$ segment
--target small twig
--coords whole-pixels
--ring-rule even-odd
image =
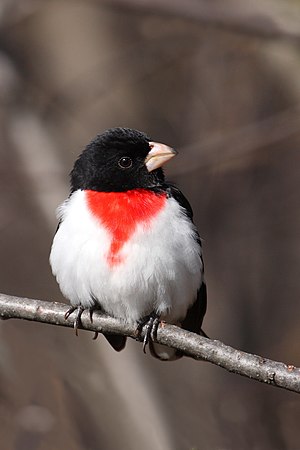
[[[205,338],[172,325],[165,324],[157,329],[157,342],[179,350],[197,360],[201,359],[217,365],[231,372],[268,384],[295,392],[300,393],[300,368],[274,361],[255,355],[249,354],[226,345],[219,341]],[[11,296],[0,294],[0,318],[5,319],[22,319],[69,327],[73,327],[73,320],[72,316],[65,320],[65,314],[69,306],[61,303],[36,300]],[[136,327],[111,317],[103,315],[95,311],[92,323],[88,312],[84,312],[81,319],[83,329],[91,331],[119,334],[134,338],[136,337]],[[140,338],[143,339],[144,333],[142,332]]]

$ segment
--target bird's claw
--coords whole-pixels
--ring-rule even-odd
[[[66,312],[64,316],[65,320],[67,320],[72,313],[77,309],[77,307],[73,307],[73,306],[69,308]]]
[[[73,326],[74,326],[76,336],[78,336],[78,330],[81,326],[81,316],[85,309],[82,305],[79,305],[76,307],[73,306],[69,308],[65,314],[65,319],[67,320],[71,314],[75,311],[76,311],[76,315]]]
[[[93,314],[96,309],[98,310],[101,308],[97,308],[94,306],[90,307],[89,310],[90,322],[93,323]],[[95,331],[92,340],[96,340],[99,334],[99,332],[97,331]]]
[[[157,330],[160,323],[159,316],[155,313],[154,313],[139,321],[136,334],[137,334],[137,338],[138,340],[140,336],[143,328],[145,326],[147,327],[145,333],[143,341],[143,352],[146,353],[146,348],[150,341],[156,341],[157,339]]]

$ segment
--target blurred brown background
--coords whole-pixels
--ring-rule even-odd
[[[181,154],[167,168],[168,177],[180,186],[191,202],[195,212],[195,220],[203,239],[209,302],[204,328],[209,335],[235,347],[300,366],[299,342],[300,284],[300,0],[222,1],[136,0],[103,1],[89,0],[2,0],[0,6],[0,292],[49,300],[63,300],[48,264],[49,249],[56,225],[55,208],[68,194],[68,174],[76,157],[83,147],[96,133],[113,126],[127,126],[145,131],[154,139],[176,147]],[[98,449],[147,450],[300,450],[300,404],[298,395],[243,379],[211,365],[186,359],[173,363],[162,363],[142,354],[140,345],[132,341],[121,354],[114,353],[104,339],[91,340],[92,335],[81,331],[78,339],[71,330],[38,324],[10,321],[0,324],[0,448],[7,450],[94,450]]]

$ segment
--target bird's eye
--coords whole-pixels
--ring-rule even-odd
[[[129,157],[125,156],[121,158],[120,158],[118,162],[119,167],[121,167],[123,169],[127,169],[131,167],[132,165],[132,159]]]

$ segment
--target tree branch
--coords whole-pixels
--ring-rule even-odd
[[[130,8],[145,12],[167,14],[170,16],[177,16],[193,20],[201,24],[244,34],[265,39],[284,39],[288,41],[298,43],[300,38],[299,15],[299,8],[283,2],[273,1],[265,2],[259,1],[247,3],[241,1],[231,0],[224,1],[220,0],[214,0],[212,3],[204,0],[186,0],[183,2],[179,0],[133,0],[102,0],[102,4],[107,4],[119,8]]]
[[[157,342],[182,351],[187,355],[197,360],[201,359],[217,365],[231,372],[268,384],[295,392],[300,393],[300,368],[274,361],[255,355],[250,354],[237,350],[218,341],[205,338],[172,325],[167,324],[158,328]],[[69,327],[73,327],[73,320],[72,316],[66,320],[64,316],[69,306],[61,303],[36,300],[0,294],[0,318],[5,319],[22,319]],[[93,323],[91,323],[88,312],[84,312],[82,316],[82,328],[86,330],[124,335],[132,338],[136,338],[136,327],[97,312],[93,313]]]

